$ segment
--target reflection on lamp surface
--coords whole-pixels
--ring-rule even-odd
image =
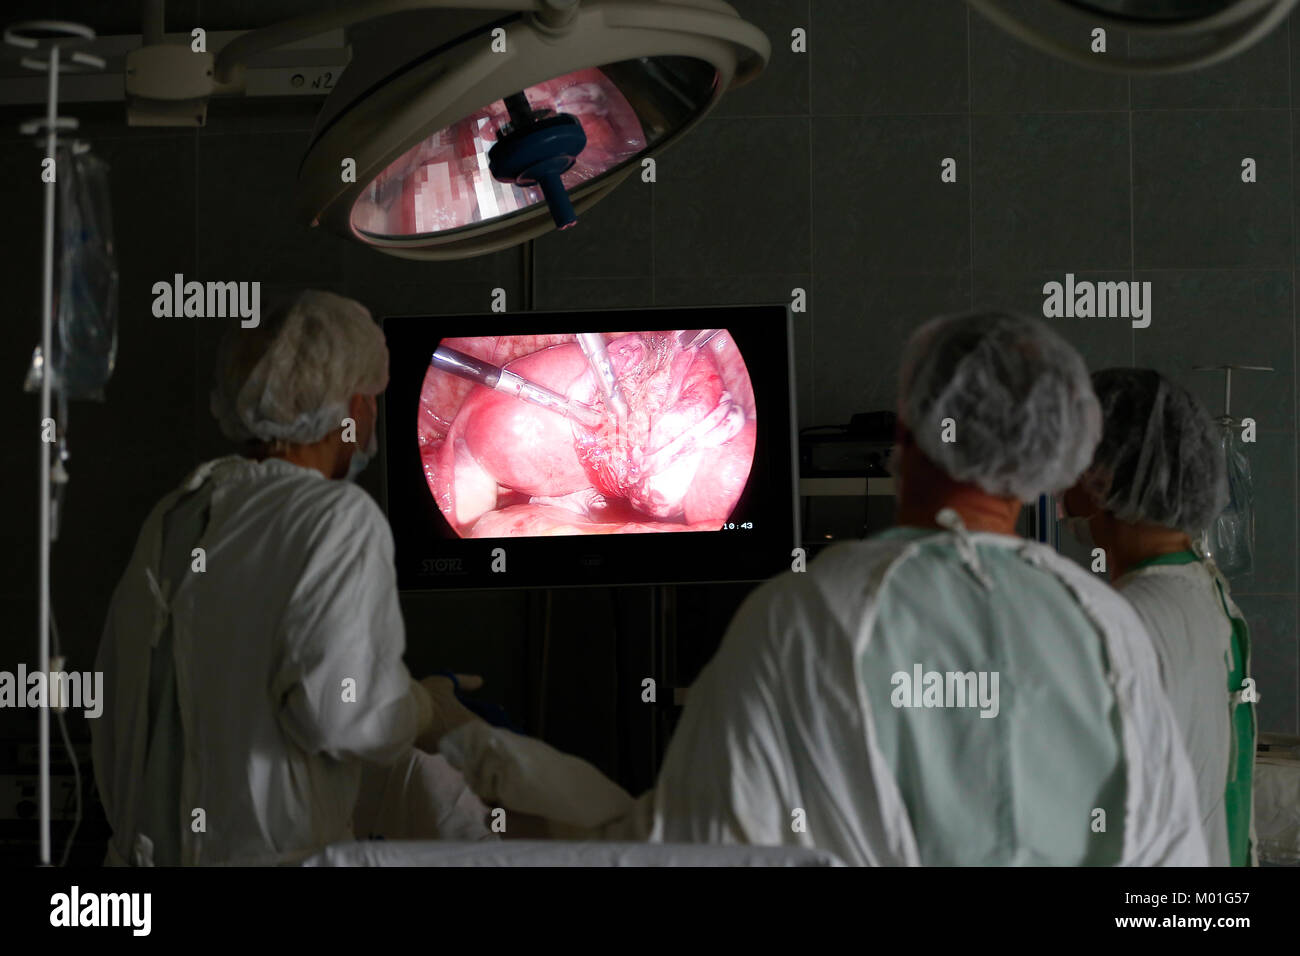
[[[498,182],[489,171],[489,151],[511,120],[504,101],[496,101],[425,139],[391,163],[358,197],[350,218],[355,230],[377,237],[405,237],[445,232],[505,216],[544,201],[541,189]],[[630,160],[647,147],[647,138],[637,114],[621,91],[600,68],[588,68],[537,84],[524,91],[533,110],[574,115],[581,123],[589,142],[571,169],[562,176],[563,185],[570,190]]]

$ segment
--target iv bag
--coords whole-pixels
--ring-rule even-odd
[[[1255,538],[1255,503],[1250,464],[1241,447],[1238,432],[1241,423],[1233,419],[1221,418],[1218,423],[1220,431],[1219,448],[1225,459],[1229,493],[1228,504],[1207,530],[1207,544],[1211,555],[1221,572],[1229,579],[1253,573]]]
[[[113,241],[107,165],[87,151],[60,149],[57,170],[58,194],[57,277],[52,356],[53,385],[68,398],[104,400],[103,388],[114,369],[117,343],[118,272]]]

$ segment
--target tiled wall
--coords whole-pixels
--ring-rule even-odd
[[[1042,283],[1071,271],[1081,278],[1151,280],[1155,319],[1144,331],[1112,318],[1053,321],[1094,366],[1148,363],[1189,385],[1217,412],[1222,392],[1215,376],[1189,371],[1199,364],[1272,364],[1278,371],[1235,382],[1234,411],[1258,418],[1259,442],[1251,451],[1260,503],[1258,575],[1237,594],[1253,625],[1264,730],[1298,731],[1295,331],[1296,209],[1293,86],[1300,45],[1294,24],[1221,67],[1194,76],[1131,81],[1063,66],[1023,48],[952,0],[732,0],[774,40],[774,60],[760,80],[726,98],[719,110],[661,160],[655,186],[633,179],[585,217],[581,228],[537,242],[538,309],[787,301],[796,286],[810,291],[810,308],[797,327],[800,422],[844,422],[852,412],[892,406],[899,349],[910,328],[933,314],[987,304],[1039,313]],[[112,588],[148,508],[195,462],[224,450],[205,407],[214,338],[211,326],[150,316],[151,284],[172,274],[263,280],[269,290],[307,284],[354,295],[382,313],[485,311],[494,286],[522,302],[522,254],[517,250],[463,263],[423,264],[391,259],[297,225],[292,187],[316,103],[277,104],[217,103],[201,132],[125,128],[119,106],[68,108],[111,165],[122,277],[121,357],[107,405],[76,405],[69,432],[74,456],[66,528],[54,566],[58,620],[74,662],[88,667]],[[520,710],[531,707],[521,634],[536,616],[526,594],[406,599],[414,669],[441,664],[486,671],[500,698]],[[0,233],[8,318],[0,327],[0,381],[19,382],[36,336],[39,200],[34,149],[12,131],[31,109],[2,113],[0,167],[11,225]],[[606,626],[616,612],[598,602],[558,601],[552,650],[553,700],[589,693],[584,725],[557,729],[561,739],[608,766],[614,743],[589,728],[609,722],[612,693],[590,691],[615,670]],[[35,399],[22,397],[0,486],[14,513],[0,528],[6,572],[0,580],[0,618],[18,645],[34,634],[34,450],[22,423],[35,418]],[[169,3],[168,27],[242,28],[313,7],[304,0]],[[134,32],[136,3],[55,2],[58,14],[91,21],[104,33]],[[788,36],[795,26],[808,29],[810,53],[792,54]],[[1259,182],[1243,185],[1238,172],[1245,155],[1258,160]],[[49,12],[50,3],[16,3],[13,18]],[[957,160],[957,183],[940,182],[940,160]]]
[[[1072,272],[1080,279],[1150,281],[1154,306],[1152,326],[1141,330],[1120,319],[1052,319],[1094,368],[1133,364],[1155,367],[1191,388],[1215,414],[1222,410],[1222,378],[1192,368],[1223,363],[1273,365],[1274,373],[1236,376],[1232,411],[1259,421],[1259,440],[1251,450],[1259,505],[1257,574],[1237,587],[1238,600],[1251,619],[1264,729],[1296,733],[1298,687],[1295,331],[1296,211],[1293,87],[1300,46],[1294,22],[1223,66],[1189,76],[1131,79],[1071,68],[1022,47],[955,0],[736,0],[735,5],[772,37],[775,56],[765,76],[736,94],[660,164],[658,185],[629,184],[590,214],[581,232],[540,240],[541,307],[786,301],[795,286],[811,290],[810,311],[798,324],[799,416],[803,425],[844,422],[853,412],[893,406],[899,348],[914,325],[934,314],[984,305],[1041,314],[1043,283]],[[792,54],[788,37],[795,26],[809,30],[809,55]],[[957,183],[940,182],[940,161],[957,160]],[[1242,183],[1241,160],[1257,163],[1258,182]],[[1064,33],[1086,43],[1087,29]]]

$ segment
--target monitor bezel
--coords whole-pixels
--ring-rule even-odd
[[[390,383],[380,402],[384,500],[393,534],[398,587],[406,592],[470,589],[650,585],[760,581],[789,568],[800,543],[792,312],[787,305],[565,310],[459,315],[395,315],[382,319],[390,354]],[[746,363],[755,391],[757,433],[753,471],[733,515],[731,531],[503,538],[461,538],[453,532],[427,488],[417,439],[419,398],[428,357],[441,339],[469,335],[549,334],[593,330],[604,332],[694,328],[729,328]]]

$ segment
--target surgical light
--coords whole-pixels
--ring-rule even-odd
[[[1191,71],[1220,63],[1251,47],[1283,22],[1300,0],[1040,0],[1030,6],[1006,0],[966,0],[971,7],[1011,35],[1041,52],[1080,66],[1111,73],[1153,75]],[[1112,50],[1103,54],[1093,52],[1088,44],[1079,42],[1076,30],[1069,40],[1059,35],[1063,25],[1067,30],[1071,19],[1075,27],[1089,30],[1114,29],[1154,41],[1155,47],[1168,44],[1171,52],[1137,56]],[[1035,22],[1044,14],[1059,14],[1052,19],[1062,21],[1050,27]],[[1024,15],[1029,6],[1033,7],[1034,16]]]
[[[580,215],[697,124],[728,90],[757,76],[771,55],[765,34],[719,0],[383,0],[307,16],[243,35],[221,52],[216,61],[216,86],[238,84],[240,64],[257,52],[326,30],[407,11],[437,8],[502,12],[504,16],[398,66],[382,61],[350,65],[350,83],[338,85],[323,107],[299,171],[298,208],[303,219],[395,256],[417,259],[459,259],[504,249],[577,222]]]

